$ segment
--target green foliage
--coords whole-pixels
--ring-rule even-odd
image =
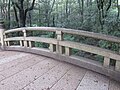
[[[39,42],[35,42],[35,47],[44,48],[48,48],[49,46],[49,44]]]
[[[99,8],[100,4],[95,0],[36,0],[34,9],[33,10],[28,12],[27,15],[26,22],[26,26],[41,26],[60,27],[70,28],[73,29],[84,30],[92,32],[102,33],[108,35],[120,37],[120,6],[118,2],[117,4],[117,0],[111,0],[110,4],[108,1],[109,0],[104,1],[106,0],[103,1],[103,5],[100,7]],[[118,52],[119,50],[119,44],[117,43],[112,43],[107,41],[101,40],[97,40],[92,38],[88,38],[81,36],[66,34],[64,34],[64,40],[66,40],[78,42],[96,46],[111,50]],[[0,0],[1,15],[4,20],[7,29],[10,28],[15,28],[16,28],[18,24],[16,20],[15,14],[12,3],[7,3],[12,0]],[[27,36],[31,36],[51,38],[56,38],[55,33],[51,32],[52,33],[46,32],[32,31],[34,32],[29,32]],[[47,48],[50,47],[46,44],[38,42],[35,42],[35,47],[42,47]],[[24,8],[28,8],[29,6],[27,5],[31,5],[32,0],[24,0]],[[73,54],[77,54],[75,53],[85,56],[83,55],[87,53],[80,52],[77,50],[73,49]],[[103,57],[96,55],[90,55],[94,57],[95,56],[99,61],[103,61]],[[17,8],[17,13],[19,17],[19,11]],[[18,4],[18,0],[13,0],[14,1]],[[7,7],[10,7],[10,15],[7,13],[9,13],[9,8]],[[16,33],[12,36],[18,35],[18,33]],[[110,5],[109,9],[107,10],[108,5]],[[9,21],[10,23],[10,27],[9,26]],[[99,1],[101,0],[97,0]]]
[[[120,52],[119,51],[119,44],[115,43],[113,43],[106,41],[101,40],[99,43],[100,47],[114,51]]]

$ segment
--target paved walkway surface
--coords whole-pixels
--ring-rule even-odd
[[[94,72],[83,68],[79,67],[63,62],[58,61],[53,59],[42,56],[32,54],[28,53],[19,52],[7,51],[0,51],[0,90],[120,90],[120,83],[116,82],[117,81],[112,80],[105,76]]]

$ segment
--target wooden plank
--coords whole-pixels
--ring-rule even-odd
[[[109,79],[106,77],[97,73],[90,71],[88,71],[82,80],[77,89],[78,90],[108,90],[109,84]]]
[[[58,80],[59,82],[59,78],[60,80],[68,71],[71,67],[71,65],[63,63],[64,64],[60,64],[51,70],[47,73],[45,74],[41,77],[36,80],[29,85],[24,88],[24,90],[29,90],[27,89],[31,90],[33,89],[36,90],[50,90],[50,89]]]
[[[27,85],[31,82],[35,80],[42,75],[57,65],[59,62],[55,61],[51,59],[46,59],[48,60],[45,60],[33,66],[29,67],[29,68],[22,71],[4,80],[0,82],[0,90],[19,90],[26,86]]]
[[[5,77],[2,75],[0,75],[0,81],[4,79]]]
[[[12,67],[8,69],[1,72],[0,71],[0,75],[2,75],[6,78],[3,79],[5,79],[23,70],[28,68],[29,67],[38,63],[44,60],[45,58],[46,57],[42,57],[42,58],[38,56],[38,57],[33,58],[30,60],[25,61],[25,62]]]
[[[32,55],[30,54],[25,56],[24,56],[20,58],[16,58],[15,60],[5,63],[0,65],[0,72],[7,69],[15,66],[19,64],[24,63],[24,62],[33,58],[37,56],[36,55]]]
[[[64,77],[62,77],[62,79],[57,82],[50,90],[75,90],[78,85],[84,76],[86,72],[86,69],[81,68],[74,66],[76,67],[74,67],[69,71],[66,73]]]
[[[27,55],[28,54],[22,53],[19,54],[7,57],[0,59],[0,64],[6,63],[17,59]]]
[[[0,52],[0,59],[5,58],[11,56],[15,56],[13,55],[19,54],[19,52],[7,51],[4,51]]]
[[[120,83],[116,81],[112,80],[110,80],[109,90],[120,90]]]

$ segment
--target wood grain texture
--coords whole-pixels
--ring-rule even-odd
[[[1,60],[9,58],[13,56],[12,60],[9,61],[11,62],[7,62],[3,64],[0,64],[1,69],[0,70],[0,90],[120,90],[120,83],[119,83],[116,81],[112,80],[109,78],[105,76],[95,72],[79,67],[63,62],[58,61],[53,59],[37,55],[26,53],[18,52],[14,52],[2,51],[4,52],[0,52],[0,56],[1,55],[5,55],[3,58],[0,59]],[[19,57],[20,54],[23,57]],[[15,57],[13,57],[17,55],[19,56]],[[4,54],[9,54],[7,55]],[[23,56],[24,55],[26,56]]]

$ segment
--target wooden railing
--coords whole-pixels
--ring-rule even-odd
[[[120,76],[120,54],[112,51],[110,50],[105,49],[95,46],[85,44],[78,42],[68,41],[64,40],[63,35],[65,34],[69,34],[83,36],[97,39],[102,40],[106,40],[111,42],[120,43],[120,38],[112,36],[105,35],[97,33],[90,32],[79,30],[68,29],[62,28],[43,27],[42,27],[24,27],[26,28],[21,28],[13,29],[5,31],[4,30],[2,27],[0,30],[1,44],[4,49],[7,50],[6,48],[13,46],[9,43],[12,41],[19,41],[19,46],[21,47],[15,47],[18,48],[22,47],[22,49],[26,49],[22,51],[24,51],[28,49],[34,49],[32,43],[33,42],[41,42],[49,44],[49,46],[48,50],[50,54],[48,55],[44,53],[45,55],[46,56],[53,57],[53,58],[69,62],[73,64],[74,64],[87,68],[112,77],[112,76],[117,80]],[[81,60],[82,59],[78,57],[73,58],[73,56],[71,56],[71,49],[75,49],[80,50],[91,53],[103,56],[104,57],[104,61],[102,65],[101,64],[97,64],[93,62],[89,61],[88,60],[88,58],[85,62],[83,61],[87,59],[83,59],[82,63]],[[53,32],[55,37],[53,38],[39,37],[31,36],[27,36],[27,33],[30,31],[40,31]],[[14,33],[12,32],[22,32],[22,35],[24,36],[14,37],[10,37],[6,36],[10,33]],[[114,68],[112,68],[110,67],[110,63],[111,59],[113,59],[115,60],[115,64]],[[36,53],[39,54],[40,51]],[[14,48],[11,48],[14,50],[15,46]],[[55,54],[52,56],[50,55]],[[83,62],[85,63],[83,64],[82,64]],[[87,63],[88,61],[90,63]],[[64,51],[63,49],[64,47]],[[34,51],[33,52],[34,54]],[[64,57],[66,58],[63,58]],[[75,60],[77,61],[74,61]],[[99,66],[100,65],[102,66]]]

